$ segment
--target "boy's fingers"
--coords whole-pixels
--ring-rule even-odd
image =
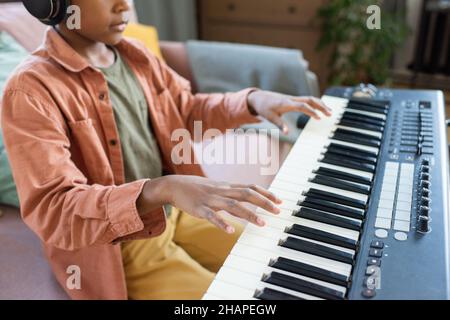
[[[282,203],[282,200],[275,195],[275,194],[268,190],[255,184],[248,185],[240,184],[232,184],[231,187],[234,188],[248,188],[253,190],[259,193],[270,200],[276,203]]]
[[[295,101],[305,103],[312,107],[314,109],[319,110],[326,115],[330,116],[332,114],[332,110],[327,106],[323,103],[323,101],[319,99],[314,97],[303,98],[299,98],[293,97],[295,98],[291,98]]]
[[[294,101],[293,102],[291,107],[292,109],[288,111],[294,111],[301,112],[309,116],[318,120],[320,119],[319,113],[312,107],[308,104],[304,102],[300,102]]]
[[[272,201],[279,204],[283,201],[279,198],[273,193],[257,185],[250,185],[249,188],[252,189],[266,197]]]
[[[214,211],[211,209],[206,207],[202,209],[203,213],[203,215],[207,220],[220,229],[221,229],[227,233],[230,234],[234,233],[235,231],[234,227],[233,227],[229,224],[221,217]]]
[[[213,207],[213,209],[218,210],[224,210],[233,215],[234,216],[241,218],[259,226],[265,226],[265,221],[258,217],[253,211],[246,207],[240,202],[234,199],[226,198],[221,198],[218,202],[217,207]]]
[[[279,213],[279,210],[272,201],[252,189],[248,188],[234,188],[229,190],[226,194],[231,200],[243,202],[247,202],[257,206],[265,210],[275,214]]]

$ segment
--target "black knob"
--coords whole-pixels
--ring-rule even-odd
[[[431,211],[429,207],[424,205],[421,205],[419,211],[419,215],[424,217],[428,217],[429,218],[430,211]]]
[[[420,202],[421,206],[427,207],[429,208],[431,203],[431,199],[426,197],[422,197]]]
[[[421,192],[421,196],[425,198],[429,198],[431,193],[431,191],[429,189],[425,188],[423,188]]]
[[[427,159],[423,159],[422,161],[422,165],[425,166],[429,166],[430,165],[430,161]]]
[[[431,185],[431,182],[423,180],[421,180],[420,185],[421,187],[429,189]]]
[[[430,167],[427,165],[422,165],[421,168],[421,172],[425,173],[429,173],[430,171]]]
[[[430,221],[428,217],[424,216],[419,216],[418,222],[417,225],[417,231],[421,233],[426,233],[430,232],[430,230],[429,221]]]
[[[426,181],[430,181],[431,177],[430,178],[430,174],[426,173],[421,173],[420,178],[422,180]]]

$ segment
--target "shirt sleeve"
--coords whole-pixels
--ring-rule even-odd
[[[87,179],[71,160],[70,145],[67,128],[61,115],[52,108],[29,94],[18,90],[10,90],[5,93],[2,103],[2,115],[1,120],[8,157],[10,161],[20,200],[22,216],[25,222],[45,243],[64,250],[76,250],[88,246],[108,244],[123,240],[146,238],[161,234],[165,228],[165,216],[162,208],[140,218],[136,205],[136,201],[140,194],[144,185],[149,180],[142,180],[118,186],[89,185]]]

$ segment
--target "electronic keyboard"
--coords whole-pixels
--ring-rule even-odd
[[[354,88],[331,88],[323,98],[324,103],[333,109],[333,116],[318,121],[311,119],[305,123],[305,127],[271,185],[270,190],[283,200],[280,215],[273,215],[261,209],[256,210],[267,221],[267,226],[263,228],[248,224],[203,298],[207,300],[248,299],[272,300],[333,299],[450,299],[449,222],[449,164],[445,123],[443,94],[439,91],[379,89],[369,98],[355,98]]]

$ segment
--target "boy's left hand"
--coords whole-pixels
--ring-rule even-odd
[[[313,97],[297,97],[266,91],[259,90],[250,93],[248,97],[248,104],[250,111],[252,114],[261,116],[274,124],[281,129],[284,134],[288,134],[288,127],[281,117],[284,113],[296,111],[301,112],[316,119],[320,119],[320,113],[330,117],[331,113],[331,109],[324,104],[320,99]]]

